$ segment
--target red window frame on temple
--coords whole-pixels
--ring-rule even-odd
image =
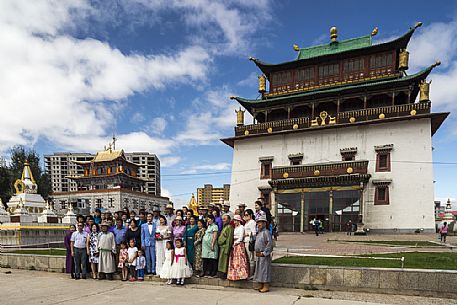
[[[260,179],[270,179],[272,176],[272,161],[270,160],[262,160],[261,163]],[[268,166],[268,169],[266,169],[266,166]]]
[[[388,205],[390,204],[389,191],[389,186],[387,185],[384,185],[380,186],[376,186],[375,193],[374,204],[377,205]]]
[[[376,172],[389,172],[391,171],[391,167],[390,152],[378,152],[376,156]],[[385,164],[381,164],[384,162],[381,162],[381,157],[385,157],[386,159],[386,160]]]

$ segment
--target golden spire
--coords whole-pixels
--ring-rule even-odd
[[[373,36],[377,35],[379,30],[378,27],[376,27],[372,30],[371,35],[372,36]]]
[[[332,26],[334,27],[331,27],[330,32],[330,37],[332,42],[336,42],[337,40],[337,30],[336,26]]]

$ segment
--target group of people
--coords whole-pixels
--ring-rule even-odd
[[[272,218],[269,210],[259,199],[255,204],[255,211],[246,208],[246,204],[240,204],[234,212],[230,211],[230,204],[199,206],[196,216],[193,210],[184,207],[175,211],[171,204],[167,204],[164,215],[156,205],[150,213],[140,209],[138,214],[127,209],[113,213],[96,210],[94,215],[78,215],[76,224],[72,225],[65,238],[65,244],[67,248],[67,273],[71,273],[74,279],[86,278],[89,270],[93,279],[113,279],[114,273],[120,273],[123,281],[143,281],[145,274],[151,274],[167,280],[167,284],[184,285],[185,279],[192,276],[201,277],[217,277],[233,281],[249,279],[253,279],[260,284],[259,292],[268,292],[271,279],[271,254],[273,249],[272,232]]]

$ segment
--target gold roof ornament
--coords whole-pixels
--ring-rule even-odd
[[[261,93],[265,93],[266,91],[266,76],[262,74],[263,75],[258,76],[259,83],[259,87],[258,92]]]
[[[294,43],[293,48],[295,51],[300,51],[300,49],[298,45],[296,43],[295,45]]]
[[[399,55],[399,70],[406,71],[404,70],[408,70],[409,56],[409,52],[405,49],[401,49]]]
[[[237,126],[243,126],[244,124],[244,113],[245,111],[241,109],[241,107],[237,110],[235,110],[236,116],[237,114]]]
[[[188,209],[189,207],[192,211],[193,209],[194,215],[198,215],[198,205],[196,199],[195,201],[195,197],[193,193],[192,192],[192,196],[189,202],[188,207]]]
[[[337,40],[337,30],[336,26],[334,26],[330,28],[330,36],[331,42],[336,42]]]
[[[376,27],[372,30],[371,35],[372,36],[373,36],[377,35],[379,30],[378,27]]]
[[[430,96],[429,95],[430,91],[430,87],[431,81],[429,82],[425,81],[427,80],[422,80],[419,84],[420,95],[419,98],[419,102],[426,102],[430,100]]]

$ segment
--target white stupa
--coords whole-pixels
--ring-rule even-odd
[[[62,219],[62,223],[68,224],[72,224],[76,223],[76,215],[73,210],[73,208],[71,204],[69,204],[69,207],[67,212],[63,218]]]
[[[38,189],[36,182],[33,177],[30,165],[26,160],[22,174],[21,179],[17,179],[14,185],[16,192],[7,204],[10,211],[15,215],[20,213],[24,214],[24,209],[27,210],[28,214],[32,216],[32,221],[35,222],[38,220],[38,217],[43,211],[46,207],[46,203],[42,196],[37,193]],[[16,212],[16,209],[20,209],[21,211]],[[20,207],[20,202],[22,207]]]
[[[38,218],[38,222],[41,223],[58,223],[58,218],[52,207],[52,206],[48,201],[46,204],[46,207]]]

